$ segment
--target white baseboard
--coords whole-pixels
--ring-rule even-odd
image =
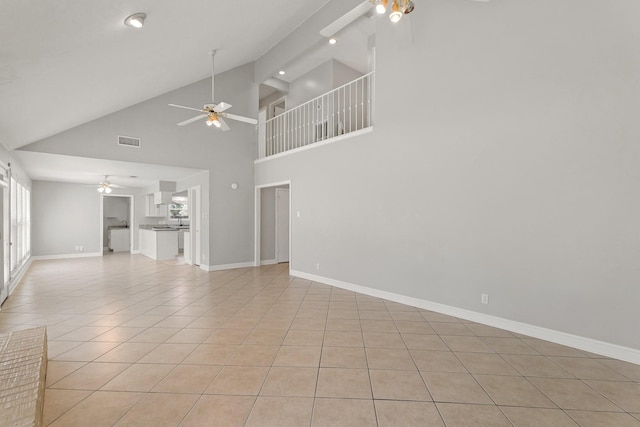
[[[133,250],[130,252],[133,256],[135,254],[139,254],[142,252],[139,249],[137,250]]]
[[[448,315],[502,329],[574,348],[640,365],[640,350],[562,332],[486,314],[415,298],[340,281],[295,270],[291,270],[290,275],[322,283],[371,296],[385,299],[407,305]]]
[[[94,257],[103,256],[103,253],[99,252],[89,252],[85,253],[79,253],[63,254],[51,255],[33,256],[32,259],[35,260],[47,260],[60,259],[75,258]]]
[[[219,265],[200,265],[200,268],[206,271],[215,271],[233,269],[243,268],[250,267],[254,267],[254,263],[252,262],[244,262],[242,263],[227,264]]]
[[[279,262],[275,259],[270,259],[272,260],[262,260],[260,261],[260,265],[273,265],[278,263]]]

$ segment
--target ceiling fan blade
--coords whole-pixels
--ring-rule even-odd
[[[209,115],[207,114],[202,114],[189,119],[184,121],[177,124],[179,126],[183,126],[191,123],[206,117]]]
[[[170,106],[178,108],[190,110],[202,112],[205,111],[202,109],[195,108],[183,106],[175,104],[167,104]]]
[[[226,122],[220,117],[218,117],[218,121],[219,120],[221,124],[220,129],[223,131],[229,131],[230,129],[230,128]]]
[[[232,114],[228,113],[223,113],[222,116],[230,119],[247,123],[255,125],[259,122],[255,119],[247,117]]]
[[[213,109],[216,113],[219,113],[224,111],[232,107],[232,105],[224,102],[220,102],[220,103],[216,105]]]

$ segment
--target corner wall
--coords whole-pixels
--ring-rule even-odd
[[[637,303],[640,299],[640,200],[636,194],[640,179],[640,138],[638,73],[640,28],[632,17],[640,15],[640,5],[632,0],[619,0],[613,5],[598,1],[468,2],[436,0],[420,6],[411,16],[415,42],[403,46],[386,18],[378,20],[376,57],[376,126],[372,133],[255,165],[257,185],[292,180],[292,212],[300,211],[300,218],[292,218],[292,270],[475,312],[640,350],[640,334],[630,326],[638,323]],[[480,304],[480,293],[490,294],[489,305]]]

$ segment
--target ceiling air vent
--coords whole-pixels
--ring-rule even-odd
[[[131,137],[123,136],[118,136],[118,145],[123,146],[140,148],[140,138]]]

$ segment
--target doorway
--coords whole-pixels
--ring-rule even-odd
[[[119,252],[131,252],[133,240],[133,227],[134,209],[133,196],[129,195],[115,195],[111,194],[107,195],[102,194],[101,202],[101,246],[103,249],[103,255],[107,255]]]
[[[292,257],[291,238],[291,223],[290,219],[291,199],[290,182],[284,182],[261,186],[257,186],[255,195],[256,199],[255,222],[256,233],[255,238],[254,262],[255,266],[290,262]]]

